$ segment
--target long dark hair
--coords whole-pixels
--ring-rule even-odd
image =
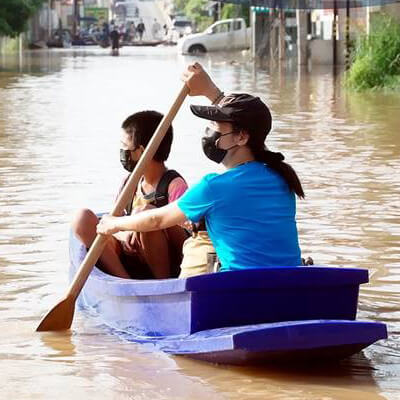
[[[249,139],[247,143],[257,162],[258,161],[264,163],[277,172],[286,182],[291,192],[293,192],[300,198],[304,198],[305,196],[300,180],[296,172],[289,164],[284,162],[284,157],[282,153],[269,151],[264,144],[264,139],[263,135],[253,134],[249,131]]]

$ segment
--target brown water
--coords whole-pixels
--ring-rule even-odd
[[[321,264],[369,268],[371,282],[361,290],[359,318],[388,323],[390,338],[333,368],[291,369],[220,367],[150,352],[145,347],[126,342],[108,333],[96,319],[77,313],[71,333],[34,333],[39,319],[55,302],[67,286],[69,222],[74,211],[84,206],[100,211],[110,209],[122,175],[118,155],[119,127],[123,119],[132,112],[148,108],[166,111],[180,88],[179,74],[190,60],[176,56],[174,48],[124,49],[120,58],[111,58],[105,50],[82,50],[27,53],[15,58],[0,57],[0,398],[22,399],[79,398],[126,399],[400,399],[400,173],[400,95],[346,93],[328,69],[313,70],[312,74],[288,69],[285,75],[256,69],[237,54],[201,59],[220,86],[226,90],[249,91],[262,96],[271,107],[276,122],[268,144],[273,149],[282,151],[299,172],[308,198],[298,203],[298,222],[303,252]],[[199,136],[204,124],[192,116],[186,103],[175,121],[176,136],[169,166],[179,168],[191,183],[216,168],[200,154]]]

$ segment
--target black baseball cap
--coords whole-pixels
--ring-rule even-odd
[[[219,122],[229,122],[234,124],[243,129],[248,130],[250,134],[255,134],[266,137],[271,128],[272,119],[270,111],[264,102],[258,97],[243,93],[226,95],[218,106],[209,106],[191,105],[190,108],[194,115],[204,119]]]

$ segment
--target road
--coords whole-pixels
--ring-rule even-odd
[[[162,11],[160,2],[152,0],[154,1],[137,1],[137,5],[139,9],[139,14],[143,21],[145,25],[146,29],[143,39],[144,41],[158,39],[153,36],[152,31],[153,24],[156,18],[162,28],[164,24],[170,25],[170,23],[167,19],[167,17]],[[163,34],[163,30],[161,30],[160,35],[162,38]]]

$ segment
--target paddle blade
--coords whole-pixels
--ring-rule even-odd
[[[44,331],[55,331],[68,330],[71,326],[74,314],[75,303],[71,297],[67,297],[54,306],[43,318],[40,323],[36,330],[37,332]]]

